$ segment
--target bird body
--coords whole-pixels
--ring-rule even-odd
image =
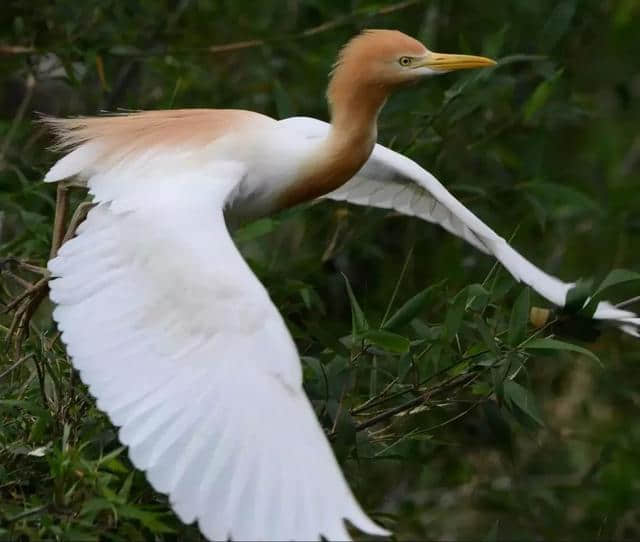
[[[494,62],[478,57],[434,54],[414,39],[394,31],[369,31],[355,38],[341,51],[328,91],[333,123],[300,117],[278,121],[257,113],[229,110],[189,110],[146,112],[95,118],[48,119],[63,146],[73,149],[46,174],[49,182],[76,176],[85,181],[97,206],[49,264],[54,315],[74,365],[102,409],[111,417],[132,460],[157,490],[169,494],[171,505],[184,522],[197,521],[208,539],[348,539],[343,519],[373,535],[387,534],[364,514],[348,488],[304,391],[298,352],[277,309],[232,242],[226,223],[242,222],[320,197],[394,209],[438,224],[485,252],[495,255],[513,275],[561,306],[571,285],[550,276],[531,264],[452,196],[433,176],[409,159],[377,144],[376,118],[390,91],[437,71],[490,65]],[[625,330],[636,334],[640,321],[634,314],[601,302],[594,317],[613,320]]]

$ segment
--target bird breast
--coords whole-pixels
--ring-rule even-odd
[[[247,175],[238,187],[225,213],[228,221],[234,226],[273,213],[286,207],[282,202],[286,196],[305,176],[318,153],[322,142],[309,140],[281,127],[274,127],[269,129],[230,135],[219,140],[211,147],[212,157],[224,160],[237,160],[246,166]]]

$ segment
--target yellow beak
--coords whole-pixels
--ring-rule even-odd
[[[464,69],[479,68],[497,65],[495,61],[486,57],[457,54],[447,54],[431,52],[417,65],[420,67],[426,67],[436,71],[448,71]]]

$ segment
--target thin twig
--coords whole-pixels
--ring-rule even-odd
[[[245,49],[258,47],[266,44],[267,42],[265,40],[257,39],[252,40],[248,40],[228,43],[226,44],[216,45],[210,46],[207,50],[211,53],[219,53],[235,51]]]
[[[138,51],[127,54],[120,52],[117,56],[142,57],[163,56],[167,54],[176,54],[192,52],[202,52],[216,54],[232,52],[260,47],[268,44],[292,41],[318,35],[349,23],[365,16],[374,16],[387,15],[422,3],[426,0],[406,0],[380,8],[373,12],[368,8],[357,9],[346,15],[340,16],[334,19],[304,30],[298,33],[282,35],[269,39],[251,39],[210,46],[203,49],[199,48],[169,49],[163,48],[145,51]],[[56,53],[55,48],[44,51],[36,48],[16,45],[0,45],[0,55],[37,54],[48,52]]]
[[[66,232],[62,240],[62,244],[66,243],[70,239],[75,236],[78,226],[86,219],[89,212],[96,204],[92,202],[86,201],[79,204],[75,210],[70,221]]]
[[[34,284],[24,291],[19,295],[12,301],[4,307],[3,312],[8,312],[12,310],[16,307],[26,298],[30,296],[41,288],[46,284],[48,280],[48,276],[39,280]]]
[[[480,399],[473,404],[462,412],[455,416],[441,423],[432,426],[425,429],[425,432],[430,432],[436,429],[441,428],[460,419],[468,414],[478,406],[483,403],[489,398],[490,394]]]
[[[422,393],[421,395],[393,408],[384,411],[356,425],[356,431],[360,431],[366,428],[404,412],[412,409],[428,401],[431,396],[436,393],[441,393],[453,387],[458,387],[461,385],[466,385],[469,381],[477,378],[479,374],[466,374],[453,377],[441,385]]]
[[[1,373],[0,374],[0,380],[23,363],[29,359],[34,356],[34,353],[29,353],[21,358],[8,368]]]
[[[407,393],[414,392],[418,389],[441,375],[446,373],[457,366],[469,360],[489,352],[488,350],[484,350],[471,355],[465,356],[425,378],[424,380],[409,388],[395,392],[385,397],[382,397],[377,400],[373,400],[369,403],[368,408],[382,404],[390,400],[403,395]]]
[[[380,328],[383,328],[386,322],[391,309],[399,291],[400,286],[403,280],[413,253],[414,247],[412,246],[408,252],[402,269],[387,307],[381,322],[380,324]]]
[[[371,397],[366,401],[360,405],[351,409],[350,412],[352,414],[356,414],[364,410],[369,407],[371,403],[381,398],[398,382],[399,378],[395,377],[392,381],[389,382],[381,392]]]
[[[57,252],[62,243],[64,235],[64,225],[69,205],[69,185],[64,181],[57,184],[56,201],[52,238],[49,258],[52,259],[57,255]]]
[[[12,279],[20,285],[21,287],[25,288],[29,288],[33,286],[33,284],[12,272],[8,271],[5,271],[4,274]]]
[[[370,13],[370,9],[364,8],[355,10],[350,13],[325,22],[292,35],[285,35],[270,39],[260,39],[246,40],[211,46],[207,48],[207,51],[215,54],[254,48],[266,45],[272,43],[290,41],[317,35],[347,24],[357,18]],[[420,3],[425,0],[406,0],[378,9],[374,15],[386,15],[394,12],[399,11]]]
[[[13,55],[28,54],[35,53],[36,49],[30,46],[12,45],[0,45],[0,55]]]
[[[61,331],[57,330],[53,337],[51,339],[45,346],[44,350],[47,352],[52,350],[56,343],[59,339],[61,335]]]
[[[28,263],[28,261],[24,261],[13,257],[9,257],[0,259],[0,270],[1,272],[3,267],[16,266],[28,271],[42,275],[48,274],[46,268],[32,264]]]
[[[12,523],[19,520],[24,518],[41,512],[47,509],[49,505],[42,505],[42,506],[28,510],[22,512],[12,517],[7,519],[7,523]]]
[[[347,386],[346,382],[342,388],[339,402],[331,432],[332,435],[336,433],[338,423],[343,406]]]

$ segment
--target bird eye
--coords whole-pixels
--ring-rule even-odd
[[[408,66],[412,63],[412,59],[410,57],[404,56],[402,57],[400,57],[399,62],[401,66]]]

